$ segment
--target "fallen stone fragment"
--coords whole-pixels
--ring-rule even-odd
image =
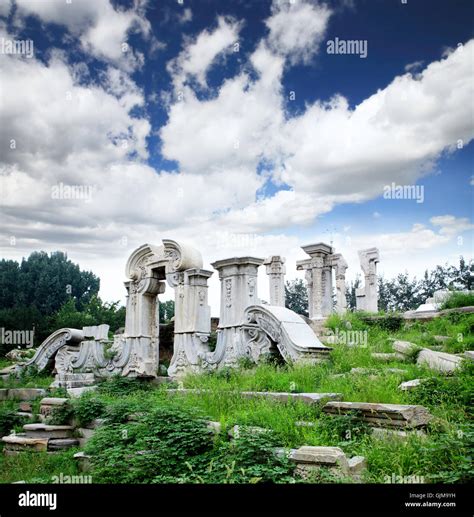
[[[12,451],[20,451],[31,450],[36,452],[41,451],[46,451],[48,446],[48,439],[26,437],[26,435],[20,434],[4,436],[2,440],[5,444],[6,449]]]
[[[413,389],[421,385],[423,381],[423,379],[414,379],[409,381],[403,382],[397,388],[403,391],[408,391]]]
[[[474,360],[474,351],[465,351],[463,355],[466,359]]]
[[[290,455],[290,459],[296,463],[331,466],[339,466],[344,473],[349,473],[349,464],[344,452],[338,447],[310,446],[303,446],[296,450]]]
[[[411,356],[417,352],[420,348],[419,346],[413,343],[407,341],[395,340],[392,345],[393,349],[398,353],[404,356]]]
[[[222,427],[221,423],[216,421],[209,421],[207,424],[207,428],[217,435],[220,434]]]
[[[40,403],[40,414],[45,417],[50,416],[54,409],[61,407],[69,403],[69,399],[65,398],[54,398],[51,397],[47,398],[43,398]]]
[[[91,464],[91,456],[87,455],[85,452],[81,451],[79,452],[74,454],[73,458],[78,462],[78,466],[80,471],[82,472],[86,472],[90,470]]]
[[[85,387],[67,388],[67,392],[70,397],[73,398],[78,398],[83,394],[87,392],[94,391],[97,389],[97,386],[83,386]]]
[[[420,366],[425,366],[435,371],[443,373],[452,373],[460,367],[462,362],[462,358],[456,355],[430,350],[425,348],[421,350],[418,356],[417,363]]]
[[[281,392],[252,392],[241,392],[241,396],[245,398],[257,398],[262,397],[281,402],[298,401],[308,404],[318,404],[326,400],[339,400],[342,398],[342,394],[338,393],[303,393]]]
[[[321,409],[326,413],[336,415],[350,415],[356,420],[365,422],[371,426],[375,426],[393,428],[410,428],[426,426],[433,417],[424,406],[415,405],[381,404],[376,403],[354,402],[329,402]]]
[[[234,439],[238,439],[243,431],[243,432],[254,435],[268,433],[272,431],[269,429],[263,428],[255,426],[246,426],[234,425],[228,432],[229,437]]]

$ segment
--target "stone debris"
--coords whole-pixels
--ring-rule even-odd
[[[376,360],[384,362],[399,361],[403,361],[405,358],[405,356],[401,354],[397,353],[371,353],[371,357]]]
[[[65,405],[69,404],[69,399],[65,398],[53,398],[43,398],[40,403],[40,415],[44,417],[49,417],[52,413],[54,409],[61,407]]]
[[[38,388],[12,388],[8,389],[0,389],[0,400],[14,400],[27,401],[34,400],[46,394],[46,390]]]
[[[241,396],[245,398],[257,398],[262,397],[281,402],[299,401],[308,404],[317,404],[327,400],[339,400],[342,398],[342,394],[338,393],[303,393],[281,392],[253,392],[250,391],[246,392],[240,392]]]
[[[424,380],[422,379],[414,379],[409,381],[403,382],[397,388],[403,391],[409,391],[421,385]]]
[[[420,350],[420,347],[417,345],[408,341],[394,340],[392,346],[396,353],[400,354],[403,356],[407,357],[413,356],[416,352]]]
[[[79,452],[74,454],[73,458],[78,462],[78,466],[80,471],[83,472],[87,472],[90,470],[91,464],[91,456],[87,455],[85,452],[81,451]]]
[[[403,430],[391,429],[379,428],[377,427],[372,429],[372,437],[379,439],[388,440],[400,440],[404,441],[408,440],[412,436],[416,436],[422,438],[426,438],[427,434],[423,430],[417,429],[405,431]]]
[[[416,405],[380,404],[376,403],[352,402],[329,402],[321,409],[326,413],[336,415],[352,415],[355,420],[362,421],[374,427],[403,428],[410,428],[427,426],[432,416],[425,407]]]
[[[27,437],[23,434],[14,434],[12,435],[6,436],[1,439],[5,446],[5,451],[24,451],[28,450],[36,452],[47,451],[48,447],[48,439],[42,438],[35,438]]]
[[[72,388],[67,388],[67,392],[70,397],[73,398],[78,398],[83,394],[87,392],[94,391],[97,389],[97,385],[91,385],[93,386],[88,386]]]
[[[460,367],[462,362],[462,358],[456,355],[430,350],[425,348],[420,351],[417,360],[417,364],[420,366],[425,366],[435,371],[442,373],[452,373]]]

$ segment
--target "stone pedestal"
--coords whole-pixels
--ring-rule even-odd
[[[270,256],[263,263],[266,267],[266,272],[269,277],[269,289],[270,297],[269,301],[271,306],[285,306],[285,295],[284,276],[286,272],[286,269],[284,265],[285,259],[280,256]]]
[[[297,270],[304,270],[307,283],[309,308],[309,315],[310,319],[321,319],[329,315],[333,312],[332,294],[332,265],[331,261],[333,252],[333,248],[325,243],[314,244],[301,247],[312,258],[299,261],[297,261]]]

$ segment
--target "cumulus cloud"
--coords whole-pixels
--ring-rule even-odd
[[[325,34],[331,11],[326,5],[308,1],[290,2],[282,2],[274,0],[272,7],[272,15],[265,21],[269,30],[268,41],[269,46],[274,52],[287,58],[292,65],[299,62],[308,63],[318,51],[320,43]]]
[[[200,33],[195,40],[188,39],[184,49],[177,58],[171,61],[168,65],[168,70],[172,74],[176,88],[181,88],[187,79],[194,79],[202,87],[206,87],[206,74],[218,57],[232,51],[231,45],[237,41],[239,32],[241,25],[234,20],[219,16],[217,20],[217,26],[213,31],[205,30]]]
[[[144,57],[127,46],[128,34],[133,31],[139,32],[150,41],[156,47],[160,43],[151,35],[151,26],[145,15],[146,1],[136,0],[132,9],[124,10],[113,7],[109,0],[88,0],[74,1],[69,3],[62,0],[39,1],[35,0],[15,0],[18,7],[17,15],[20,17],[28,15],[38,16],[44,23],[53,23],[66,26],[70,33],[78,38],[84,50],[99,58],[113,63],[127,70],[132,70],[141,66]]]

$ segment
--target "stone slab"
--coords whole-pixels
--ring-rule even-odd
[[[339,466],[344,473],[349,473],[349,464],[345,454],[339,447],[306,446],[304,446],[291,453],[290,459],[296,463],[330,466]]]
[[[77,447],[79,444],[79,439],[65,438],[63,439],[52,439],[48,440],[48,450],[51,451],[61,450],[68,449],[73,447]]]
[[[420,349],[421,348],[417,345],[413,343],[406,341],[399,340],[395,340],[392,344],[393,349],[398,353],[403,355],[404,356],[410,356]]]
[[[401,361],[405,360],[405,356],[401,354],[395,352],[393,353],[371,353],[372,358],[382,362]]]
[[[27,437],[36,438],[58,439],[71,437],[74,429],[72,426],[62,425],[48,425],[41,423],[34,423],[32,424],[27,424],[23,426],[25,432]]]
[[[328,402],[322,409],[325,413],[337,415],[353,415],[354,419],[365,422],[370,425],[375,426],[393,428],[407,428],[422,427],[427,425],[432,417],[426,408],[422,406],[416,405],[383,404],[376,403],[354,402]]]
[[[2,438],[2,440],[6,445],[7,450],[25,450],[42,451],[46,451],[48,446],[48,439],[36,438],[27,437],[23,435],[10,435]]]
[[[8,400],[18,400],[25,401],[34,400],[45,395],[46,394],[46,390],[39,388],[10,388],[8,391]]]
[[[442,373],[452,373],[460,367],[462,362],[462,358],[455,355],[431,350],[423,348],[418,355],[417,362],[418,366],[425,366],[435,371]]]
[[[70,399],[64,398],[60,398],[51,397],[47,398],[44,398],[40,401],[40,405],[57,406],[61,406],[68,403]]]
[[[85,386],[81,387],[67,388],[67,392],[70,397],[73,398],[79,398],[83,394],[88,392],[97,390],[97,386],[93,385],[94,386]]]
[[[421,385],[423,381],[423,379],[414,379],[409,381],[403,382],[397,388],[403,391],[409,391]]]

